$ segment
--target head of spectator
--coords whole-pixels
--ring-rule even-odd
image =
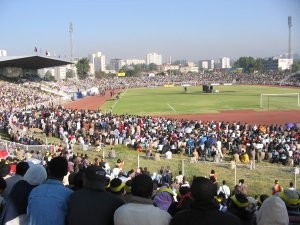
[[[56,179],[62,181],[65,175],[67,174],[68,170],[68,163],[66,159],[67,158],[61,157],[56,157],[52,158],[48,165],[48,177],[51,179]]]
[[[296,190],[292,190],[288,189],[278,193],[277,194],[284,202],[286,206],[289,211],[297,211],[299,210],[300,202],[300,198],[299,194]]]
[[[253,211],[249,210],[250,208],[253,209],[250,207],[250,203],[246,195],[242,193],[236,193],[236,194],[230,197],[229,200],[228,207],[228,211],[237,216],[243,221],[252,221],[254,217],[253,216]]]
[[[150,199],[152,195],[153,191],[153,183],[152,179],[148,175],[142,174],[137,176],[136,176],[132,179],[131,190],[132,195],[144,198]]]
[[[104,169],[99,166],[94,165],[90,165],[84,170],[83,183],[83,187],[90,189],[99,190],[105,190],[105,181],[106,173]]]
[[[209,204],[213,203],[214,197],[216,194],[217,190],[217,186],[214,184],[208,179],[204,177],[195,177],[193,180],[191,187],[191,191],[192,195],[193,198],[196,203],[205,204]]]
[[[115,178],[111,180],[110,183],[109,190],[114,194],[118,195],[122,195],[124,192],[124,186],[125,186],[121,179],[117,178]]]
[[[23,161],[19,162],[16,166],[16,174],[21,175],[19,176],[24,176],[26,172],[29,168],[29,166],[28,162]]]
[[[173,196],[174,194],[171,188],[167,187],[161,187],[157,192],[154,198],[154,204],[161,209],[167,211],[170,206],[173,202],[174,200]]]
[[[46,170],[42,165],[34,164],[35,165],[31,165],[25,174],[23,178],[23,179],[31,185],[36,186],[42,184],[47,178],[47,174]]]
[[[277,196],[270,196],[272,197],[268,197],[265,201],[263,201],[262,205],[258,211],[256,215],[256,219],[257,225],[288,225],[289,223],[289,219],[287,210],[284,202]]]
[[[132,180],[130,179],[131,180],[127,180],[125,183],[124,189],[126,193],[127,194],[131,194],[131,190]]]

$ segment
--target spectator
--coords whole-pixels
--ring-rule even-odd
[[[177,199],[177,201],[174,201],[170,206],[168,209],[168,213],[172,216],[173,216],[178,212],[185,209],[189,209],[193,200],[192,199],[190,188],[191,187],[187,187],[183,186],[184,187],[180,187],[176,197]]]
[[[222,184],[218,189],[217,194],[219,195],[221,192],[224,193],[225,198],[226,198],[227,200],[230,195],[230,188],[226,185],[226,181],[224,180],[223,179]]]
[[[66,159],[61,157],[55,157],[49,162],[48,169],[48,178],[45,183],[40,185],[32,190],[29,197],[28,204],[28,210],[27,212],[29,221],[28,225],[37,225],[41,224],[46,225],[64,225],[66,217],[69,207],[69,201],[72,190],[68,188],[63,186],[62,180],[67,173],[68,163]]]
[[[47,173],[44,167],[40,165],[32,165],[25,174],[23,179],[17,182],[13,187],[8,197],[6,202],[4,211],[1,216],[2,220],[2,224],[13,224],[17,222],[24,225],[28,223],[27,218],[27,214],[28,198],[32,189],[41,184],[47,179]]]
[[[272,194],[274,195],[279,192],[282,192],[283,191],[283,187],[281,185],[278,180],[275,180],[274,182],[274,186],[272,188]]]
[[[161,209],[167,211],[170,206],[173,202],[174,200],[173,195],[174,197],[174,194],[171,188],[164,186],[159,189],[154,197],[154,204]]]
[[[252,225],[254,222],[255,221],[254,212],[252,208],[250,208],[250,202],[245,194],[241,193],[239,193],[234,195],[229,198],[227,210],[231,213],[239,217],[242,222],[243,225]]]
[[[18,163],[16,167],[16,174],[6,179],[6,184],[7,184],[6,188],[3,193],[3,197],[6,199],[7,199],[13,187],[17,182],[21,180],[28,169],[29,168],[29,164],[26,162],[22,161]]]
[[[194,201],[191,205],[190,209],[179,212],[175,215],[171,221],[170,225],[189,224],[189,225],[198,224],[208,224],[237,225],[241,225],[240,220],[236,217],[232,215],[219,211],[218,205],[214,203],[214,197],[217,191],[216,187],[209,179],[202,177],[196,177],[193,181],[191,187],[191,191]]]
[[[131,202],[124,205],[117,209],[114,215],[114,225],[131,225],[135,224],[144,225],[168,225],[171,217],[168,213],[154,206],[151,198],[153,190],[153,183],[151,178],[148,175],[142,174],[133,178],[132,183],[131,192],[132,190],[132,198]]]
[[[263,201],[262,205],[259,210],[258,210],[256,219],[257,225],[288,225],[289,223],[289,219],[287,210],[285,205],[283,201],[277,196],[270,196],[272,197],[268,197],[265,201]]]
[[[113,224],[113,217],[115,210],[119,207],[124,204],[123,200],[109,192],[105,192],[105,181],[106,173],[104,169],[99,166],[91,165],[86,168],[84,172],[84,188],[80,190],[75,192],[71,195],[70,204],[70,209],[67,220],[69,225],[83,225],[87,224],[92,225],[109,224]]]

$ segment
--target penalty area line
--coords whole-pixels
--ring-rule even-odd
[[[167,104],[175,113],[176,111],[170,104]]]

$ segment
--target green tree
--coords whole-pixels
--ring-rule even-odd
[[[55,78],[52,74],[50,70],[48,70],[45,74],[45,80],[50,81],[54,81],[55,79]]]
[[[148,70],[151,71],[156,71],[157,69],[157,65],[153,63],[152,63],[148,65]]]
[[[233,67],[236,68],[243,68],[244,71],[248,73],[253,73],[256,68],[256,59],[255,59],[252,57],[241,57],[235,62]]]
[[[292,72],[295,72],[300,71],[300,62],[294,62],[292,66]]]
[[[88,77],[88,75],[90,68],[89,62],[88,58],[83,58],[79,60],[76,65],[78,77],[80,79],[84,79]]]
[[[66,74],[66,78],[74,78],[75,77],[75,73],[74,70],[70,69],[67,69]]]

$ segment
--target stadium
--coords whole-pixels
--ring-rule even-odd
[[[1,60],[0,66],[5,78],[0,84],[1,99],[0,104],[0,125],[1,131],[0,150],[3,166],[10,165],[14,169],[17,161],[24,160],[34,164],[47,163],[51,158],[59,155],[71,159],[75,156],[82,157],[83,163],[93,163],[91,159],[98,161],[100,157],[106,163],[104,167],[111,180],[120,177],[128,177],[128,173],[122,173],[113,166],[121,160],[126,163],[122,166],[123,171],[137,171],[134,173],[144,173],[151,170],[151,176],[160,186],[168,176],[184,175],[185,184],[189,184],[195,175],[212,179],[211,172],[218,171],[213,182],[222,182],[216,176],[222,177],[230,187],[236,186],[241,179],[246,181],[249,190],[247,194],[253,196],[258,193],[269,193],[273,182],[279,179],[282,186],[288,186],[292,180],[296,186],[300,185],[296,169],[300,162],[300,135],[299,74],[254,74],[250,79],[248,74],[220,73],[173,75],[165,76],[161,75],[151,76],[144,75],[137,77],[112,77],[78,80],[74,79],[52,82],[40,80],[34,73],[34,69],[66,64],[70,62],[40,57],[30,57],[21,59]],[[15,67],[22,75],[14,76],[14,82],[8,80]],[[65,185],[72,185],[71,180],[67,180]]]

